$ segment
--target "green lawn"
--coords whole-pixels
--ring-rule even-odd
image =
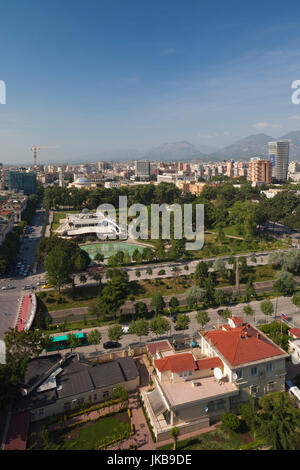
[[[124,430],[126,429],[130,431],[130,418],[128,417],[127,410],[110,417],[100,419],[94,423],[88,424],[68,432],[60,437],[63,442],[63,450],[96,450],[103,439],[111,437],[118,430]]]
[[[177,447],[178,450],[236,450],[240,449],[242,445],[252,441],[251,437],[247,434],[243,434],[237,433],[230,431],[224,430],[220,427],[217,427],[215,431],[213,431],[194,437],[184,440],[178,442]],[[172,450],[174,445],[170,444],[159,448],[158,450]]]

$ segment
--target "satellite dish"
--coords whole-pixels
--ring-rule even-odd
[[[237,380],[238,376],[235,372],[234,372],[232,376],[234,381]]]
[[[220,380],[222,378],[223,374],[221,369],[219,368],[215,368],[214,371],[214,375],[217,380]]]
[[[291,360],[294,365],[298,365],[300,362],[300,360],[296,357],[298,356],[291,355]]]

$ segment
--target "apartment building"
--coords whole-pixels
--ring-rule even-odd
[[[271,184],[272,178],[272,163],[269,161],[264,159],[258,158],[252,158],[250,162],[249,163],[248,171],[247,180],[252,182],[259,183]]]
[[[205,428],[221,418],[223,412],[237,412],[239,403],[249,400],[250,395],[258,397],[272,391],[283,391],[285,387],[285,377],[286,373],[285,360],[289,355],[253,326],[239,318],[230,318],[227,324],[221,325],[219,329],[201,333],[198,341],[200,348],[195,348],[179,353],[174,351],[168,341],[148,344],[148,351],[152,358],[155,369],[154,380],[155,389],[147,393],[143,392],[143,399],[158,442],[165,439],[169,436],[171,428],[175,425],[179,428],[181,434]]]

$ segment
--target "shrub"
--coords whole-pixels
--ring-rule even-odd
[[[238,418],[235,414],[231,413],[225,413],[223,414],[222,415],[222,424],[224,428],[232,431],[237,432],[240,426],[240,422]]]

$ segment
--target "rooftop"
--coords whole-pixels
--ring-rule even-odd
[[[227,325],[226,330],[222,328],[204,333],[204,338],[210,341],[217,351],[233,366],[269,358],[287,354],[280,347],[276,345],[258,330],[249,324],[239,327],[231,328]]]
[[[172,355],[159,359],[154,359],[154,363],[157,369],[161,372],[168,371],[175,372],[179,372],[191,370],[197,370],[197,365],[195,359],[191,353],[185,353],[181,354],[176,354]]]
[[[163,381],[159,383],[167,399],[171,406],[179,406],[202,400],[214,400],[228,394],[233,396],[239,393],[237,386],[227,381],[219,381],[213,377],[202,378],[173,383],[170,381]]]

